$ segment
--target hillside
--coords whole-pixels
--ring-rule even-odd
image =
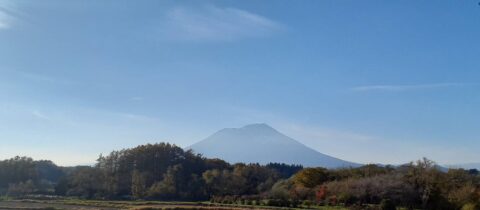
[[[466,164],[461,164],[449,165],[446,167],[451,168],[456,168],[471,169],[475,169],[480,170],[480,163],[464,163]]]

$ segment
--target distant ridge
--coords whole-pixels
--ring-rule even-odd
[[[271,162],[275,162],[291,164],[300,164],[306,167],[324,167],[329,168],[352,167],[357,167],[362,165],[355,163],[346,161],[323,154],[283,134],[266,124],[253,124],[238,128],[226,128],[217,132],[205,139],[186,148],[211,158],[220,158],[232,163],[242,162],[247,163],[257,163],[266,164]]]
[[[448,168],[456,168],[471,169],[475,169],[480,170],[480,163],[468,163],[464,164],[459,164],[451,165],[447,165]]]

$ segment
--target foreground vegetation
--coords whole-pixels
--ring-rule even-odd
[[[179,202],[167,201],[169,202],[161,201],[117,201],[95,200],[65,199],[56,199],[40,200],[25,199],[23,200],[15,200],[4,202],[0,202],[0,209],[23,209],[27,208],[50,209],[88,209],[92,208],[103,209],[121,209],[144,210],[148,210],[163,209],[161,210],[173,209],[177,210],[188,209],[223,210],[250,209],[294,209],[292,208],[287,208],[268,206],[245,205],[237,204],[221,204],[206,202]],[[340,207],[335,207],[317,206],[310,209],[327,210],[346,210],[346,208]]]
[[[100,156],[95,166],[59,167],[49,161],[37,161],[24,157],[17,157],[0,162],[0,200],[23,199],[32,198],[36,201],[58,205],[74,205],[99,206],[117,208],[178,208],[269,208],[273,206],[285,208],[332,209],[341,209],[340,205],[352,209],[395,209],[400,207],[408,209],[459,209],[466,210],[480,208],[480,176],[478,170],[451,169],[443,172],[432,161],[425,159],[398,167],[371,165],[355,168],[334,169],[316,168],[305,168],[296,165],[274,164],[263,165],[255,164],[230,164],[220,159],[208,159],[170,144],[161,143],[152,145],[144,145],[131,149],[115,151],[106,156]],[[159,202],[155,200],[170,201],[210,201],[208,202]],[[63,198],[78,198],[82,200]]]

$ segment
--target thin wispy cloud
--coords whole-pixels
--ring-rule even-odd
[[[7,0],[2,0],[4,1],[0,1],[0,30],[11,28],[14,21],[17,20],[21,12],[17,9],[16,4],[16,2]]]
[[[140,96],[133,96],[135,97],[130,97],[129,100],[132,101],[140,101],[144,100],[144,98]]]
[[[17,78],[22,78],[20,79],[36,82],[47,83],[65,85],[71,85],[78,84],[78,82],[70,80],[64,78],[56,77],[49,75],[37,73],[18,71],[3,71]]]
[[[115,116],[125,119],[129,120],[133,120],[145,122],[159,122],[161,121],[157,118],[144,115],[129,113],[111,113]]]
[[[193,8],[177,7],[170,10],[166,13],[165,22],[161,28],[161,32],[167,39],[198,41],[231,41],[240,39],[267,36],[284,28],[282,24],[257,14],[243,10],[234,8],[222,8],[214,6],[210,6],[191,9]]]
[[[5,10],[4,8],[0,6],[0,30],[6,29],[10,27],[10,22],[12,18]]]
[[[45,114],[37,110],[34,110],[30,113],[35,117],[39,119],[44,120],[45,120],[49,121],[50,119],[50,117],[49,117]]]
[[[316,125],[311,125],[303,123],[294,123],[292,119],[288,119],[285,117],[274,114],[267,111],[246,108],[238,107],[229,107],[239,114],[239,120],[244,124],[255,122],[263,122],[267,123],[291,136],[298,137],[297,140],[304,140],[304,143],[311,145],[312,141],[323,141],[331,143],[331,141],[353,143],[353,142],[362,143],[367,143],[375,140],[376,138],[372,136],[355,132]]]
[[[363,134],[353,132],[324,127],[293,123],[287,122],[283,122],[278,125],[278,127],[285,131],[302,139],[313,141],[320,141],[339,142],[346,142],[351,143],[355,142],[360,143],[368,143],[374,141],[375,137]]]
[[[351,88],[351,90],[356,92],[377,91],[410,91],[414,90],[433,89],[447,88],[458,87],[477,85],[473,83],[431,83],[429,84],[405,85],[375,85],[359,86]]]

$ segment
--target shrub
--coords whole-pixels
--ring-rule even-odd
[[[21,182],[17,184],[10,184],[8,189],[7,194],[9,196],[13,196],[15,197],[20,196],[24,196],[32,193],[36,191],[35,185],[32,180],[29,180],[25,182]]]
[[[290,205],[291,207],[296,208],[300,205],[300,201],[295,199],[294,199],[290,201]]]
[[[310,206],[313,205],[312,201],[308,200],[304,200],[302,203],[302,205],[308,208],[312,207]]]
[[[270,199],[267,201],[267,205],[270,206],[287,207],[289,207],[291,204],[292,203],[288,200],[282,199]]]
[[[468,203],[464,205],[461,210],[480,210],[480,206],[476,204],[470,203]]]
[[[338,197],[338,202],[342,203],[346,206],[351,206],[356,203],[358,199],[354,196],[350,194],[346,193],[341,193]]]
[[[337,205],[338,201],[337,197],[335,196],[331,196],[327,198],[328,202],[329,205],[333,206]]]
[[[396,210],[396,206],[394,202],[392,200],[388,199],[383,199],[380,204],[380,209],[383,210]]]

